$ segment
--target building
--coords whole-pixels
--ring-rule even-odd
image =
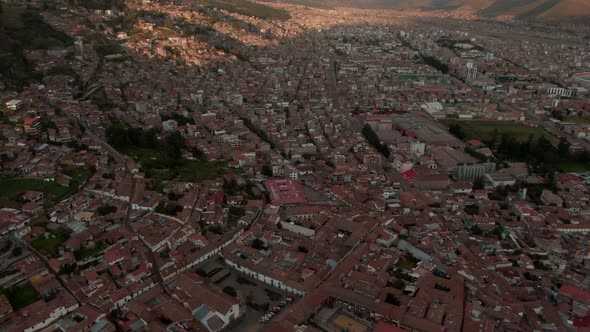
[[[16,111],[20,110],[23,106],[23,101],[21,100],[11,100],[7,102],[6,103],[6,108],[12,111]]]
[[[239,302],[235,299],[223,293],[216,291],[204,284],[201,278],[193,272],[185,272],[178,277],[172,284],[172,297],[179,301],[185,308],[189,310],[194,318],[201,323],[211,332],[221,330],[229,324],[239,318],[241,311]]]
[[[441,168],[449,174],[454,176],[459,180],[465,181],[463,180],[471,181],[483,178],[485,174],[495,171],[495,163],[480,163],[474,158],[454,148],[444,146],[446,147],[435,147],[432,149],[433,157]]]
[[[484,182],[486,187],[490,187],[495,188],[501,186],[510,186],[515,184],[516,182],[516,178],[510,174],[506,173],[496,172],[491,172],[493,173],[486,174],[484,178]]]
[[[40,133],[42,128],[41,120],[40,117],[33,117],[31,118],[26,118],[23,120],[23,124],[24,132],[29,135],[36,135]]]
[[[467,75],[466,80],[469,81],[473,81],[477,79],[478,75],[478,71],[477,67],[474,63],[470,62],[468,63],[467,64]]]

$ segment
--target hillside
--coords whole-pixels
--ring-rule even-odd
[[[287,2],[311,6],[346,6],[366,8],[384,8],[400,10],[428,10],[465,11],[474,12],[484,17],[492,18],[503,16],[509,16],[524,20],[547,21],[563,21],[571,19],[581,20],[585,18],[590,18],[590,1],[586,0],[266,0],[270,2]]]

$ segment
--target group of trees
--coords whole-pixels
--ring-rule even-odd
[[[233,0],[225,1],[207,0],[206,2],[210,8],[217,8],[244,15],[251,16],[263,19],[287,20],[291,17],[288,12],[284,10],[246,0]]]
[[[107,136],[109,144],[118,150],[133,155],[139,149],[148,150],[150,157],[145,160],[143,167],[157,169],[176,168],[181,164],[182,149],[185,145],[184,138],[177,132],[171,133],[164,140],[159,140],[155,129],[146,130],[129,126],[121,123],[115,123],[107,129]]]
[[[0,17],[0,74],[6,87],[10,89],[20,90],[32,80],[40,81],[43,77],[42,73],[36,71],[34,64],[28,61],[24,54],[26,50],[42,50],[56,48],[62,48],[73,44],[73,40],[66,34],[61,31],[56,30],[46,23],[38,11],[9,6],[3,7],[3,13]],[[1,19],[2,15],[17,17],[15,20],[5,20]]]
[[[383,144],[376,133],[373,130],[370,125],[367,124],[363,127],[362,132],[363,136],[367,139],[369,143],[375,147],[384,157],[388,159],[390,155],[390,153],[389,149],[386,144]]]
[[[448,65],[445,64],[436,58],[432,56],[428,56],[422,55],[422,59],[424,63],[440,71],[445,74],[449,74],[449,70]]]
[[[556,145],[543,136],[536,138],[531,135],[526,141],[520,142],[514,137],[506,134],[504,134],[495,148],[498,155],[507,160],[524,161],[530,165],[533,171],[543,174],[548,174],[558,169],[558,164],[562,162],[575,161],[586,162],[590,161],[590,155],[587,153],[573,154],[569,152],[570,144],[563,136]]]
[[[590,154],[586,153],[573,154],[569,152],[570,144],[563,136],[556,145],[543,135],[539,136],[530,135],[527,140],[519,140],[516,136],[505,133],[501,133],[496,128],[484,142],[491,149],[495,151],[497,157],[502,160],[519,161],[527,162],[531,166],[532,170],[541,174],[547,174],[558,169],[558,163],[563,162],[590,162]],[[468,139],[468,135],[460,124],[453,123],[449,125],[449,132],[462,140]],[[466,148],[466,152],[482,160],[486,160],[485,156],[481,155],[471,148]]]
[[[245,118],[241,118],[247,128],[251,131],[258,135],[262,140],[266,142],[270,145],[271,149],[274,149],[274,144],[266,134],[266,132],[255,126],[249,119]]]

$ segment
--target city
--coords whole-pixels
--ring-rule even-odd
[[[0,257],[0,330],[5,331],[519,331],[575,331],[590,328],[590,95],[590,26],[579,21],[584,7],[568,21],[542,5],[530,12],[498,13],[492,19],[472,10],[434,10],[341,6],[309,0],[278,1],[222,0],[87,0],[75,1],[13,0],[0,3]]]

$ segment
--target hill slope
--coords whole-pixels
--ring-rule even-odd
[[[305,3],[301,0],[268,0],[266,1],[287,2],[298,4],[340,6],[348,6],[366,8],[385,8],[401,10],[439,10],[454,11],[458,10],[475,12],[484,17],[510,16],[524,20],[555,21],[561,21],[571,19],[577,19],[590,18],[590,0],[305,0]]]

